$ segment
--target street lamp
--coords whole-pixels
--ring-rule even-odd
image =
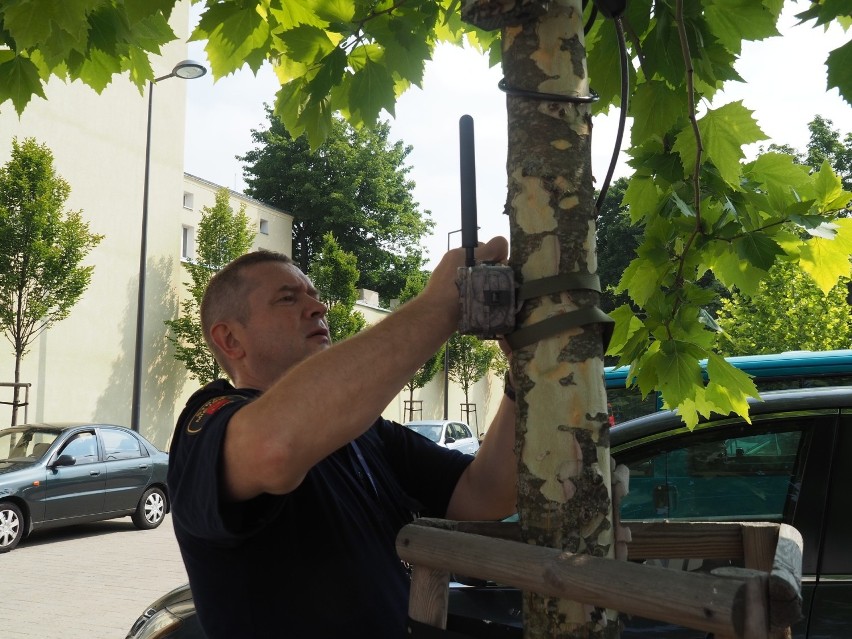
[[[444,402],[443,419],[448,420],[448,400],[449,378],[449,340],[445,343],[444,364]],[[462,231],[462,229],[458,229],[453,231],[448,232],[447,250],[449,253],[450,247],[450,239],[451,235]]]
[[[156,78],[149,82],[148,91],[147,130],[144,177],[142,220],[140,246],[140,261],[138,281],[138,292],[133,381],[131,412],[131,429],[139,432],[140,422],[140,403],[142,379],[142,356],[146,275],[149,186],[151,140],[152,126],[152,105],[154,84],[172,77],[176,77],[187,80],[199,78],[206,74],[206,68],[199,63],[192,60],[184,60],[177,64],[169,74]]]

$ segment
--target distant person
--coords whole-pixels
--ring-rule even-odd
[[[284,255],[260,250],[238,258],[211,278],[201,306],[202,328],[209,347],[234,384],[218,379],[193,394],[178,420],[170,451],[169,485],[174,526],[201,623],[209,639],[331,638],[405,638],[410,577],[395,551],[396,533],[417,514],[459,520],[501,519],[516,511],[516,459],[514,453],[514,401],[505,396],[476,458],[440,446],[379,415],[421,365],[452,335],[459,319],[459,299],[455,280],[457,267],[464,265],[464,250],[456,249],[445,254],[424,291],[375,325],[332,347],[325,310],[311,281]],[[506,239],[496,238],[476,249],[479,260],[506,261]]]

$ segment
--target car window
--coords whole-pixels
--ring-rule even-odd
[[[129,459],[141,457],[142,453],[139,442],[131,433],[124,430],[116,429],[102,429],[100,431],[104,446],[106,460],[110,460]]]
[[[76,460],[76,465],[91,463],[98,460],[97,441],[94,432],[88,431],[74,435],[72,439],[63,447],[60,453],[73,456]]]
[[[460,432],[460,437],[463,438],[471,438],[472,436],[471,432],[467,425],[463,424],[458,424],[458,425]]]
[[[624,497],[621,506],[621,517],[625,519],[647,519],[660,518],[702,520],[776,521],[789,520],[799,492],[808,432],[800,429],[795,421],[785,420],[782,427],[741,424],[734,427],[720,428],[689,436],[686,444],[682,436],[667,444],[657,444],[654,451],[624,461],[630,470],[629,494]]]
[[[44,455],[58,435],[53,432],[30,430],[21,431],[17,430],[10,430],[0,434],[0,460],[15,460],[28,458],[38,459]]]

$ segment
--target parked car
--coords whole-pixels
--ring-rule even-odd
[[[33,530],[129,516],[138,529],[153,529],[160,525],[169,509],[166,487],[168,456],[136,432],[122,426],[94,423],[38,423],[0,429],[0,553],[11,551]]]
[[[852,387],[767,392],[751,406],[751,425],[741,418],[715,416],[689,431],[672,411],[659,412],[620,424],[611,429],[611,451],[617,462],[630,468],[630,491],[620,510],[627,526],[630,519],[785,522],[796,527],[803,535],[803,619],[792,627],[794,639],[847,639],[852,625],[852,515],[848,497],[852,483]],[[450,586],[448,629],[476,638],[521,637],[521,599],[518,590],[494,585],[469,586],[455,583]],[[195,618],[190,588],[184,585],[153,603],[134,624],[126,639],[205,639]],[[704,639],[707,633],[643,619],[626,618],[622,637],[653,637],[657,639]],[[700,570],[715,567],[698,560],[666,562],[671,569]]]
[[[418,420],[405,423],[404,426],[445,447],[473,455],[479,448],[479,439],[473,435],[469,426],[465,422],[449,420]]]

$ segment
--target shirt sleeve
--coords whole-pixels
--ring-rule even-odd
[[[194,537],[227,545],[250,535],[269,519],[280,501],[267,494],[248,501],[236,503],[227,502],[222,497],[221,483],[222,451],[227,425],[231,417],[252,399],[238,394],[224,394],[190,403],[178,421],[170,452],[168,484],[174,522]]]

